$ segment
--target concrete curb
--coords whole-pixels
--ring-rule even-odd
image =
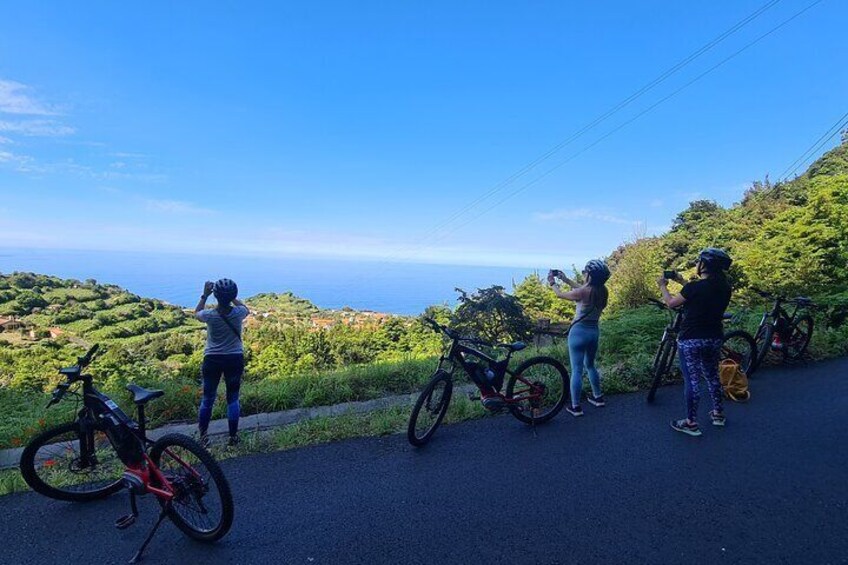
[[[286,426],[303,421],[324,417],[332,417],[347,414],[360,414],[397,406],[413,404],[419,393],[415,393],[377,398],[373,400],[350,402],[327,406],[294,409],[271,413],[260,413],[240,418],[240,430],[258,432]],[[179,433],[193,436],[197,430],[196,423],[185,423],[181,424],[170,424],[148,431],[148,437],[155,440],[169,433]],[[0,469],[17,468],[24,447],[16,448],[0,450]],[[228,423],[225,418],[210,422],[209,436],[222,436],[228,434]],[[465,393],[477,389],[472,385],[455,387],[455,392]]]

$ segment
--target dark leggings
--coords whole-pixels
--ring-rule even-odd
[[[233,436],[237,433],[240,414],[239,394],[241,381],[244,370],[244,357],[240,354],[233,354],[229,355],[205,355],[202,367],[203,393],[199,411],[199,428],[201,434],[206,434],[211,419],[212,411],[221,377],[223,375],[226,388],[227,415],[230,435]]]
[[[706,380],[714,411],[719,413],[723,412],[722,396],[723,392],[719,377],[719,367],[722,339],[694,339],[682,340],[678,341],[679,349],[680,365],[684,380],[684,393],[687,406],[687,416],[690,421],[696,421],[700,397],[699,382],[702,378]]]

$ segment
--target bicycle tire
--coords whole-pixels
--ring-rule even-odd
[[[734,330],[724,334],[722,346],[722,359],[727,358],[727,352],[723,344],[732,340],[737,339],[745,342],[749,349],[747,362],[741,365],[741,370],[749,377],[755,372],[756,368],[757,345],[753,337],[747,332],[743,330]]]
[[[407,436],[409,443],[417,447],[427,444],[441,423],[448,409],[452,395],[453,383],[451,376],[445,371],[439,370],[433,376],[419,395],[414,406],[408,423]],[[417,422],[422,410],[428,402],[432,400],[431,396],[440,382],[444,382],[444,389],[439,399],[435,410],[431,410],[428,405],[427,412],[435,415],[435,420],[420,436],[417,432]]]
[[[665,338],[661,343],[657,351],[652,369],[652,382],[647,397],[647,403],[653,403],[655,399],[657,391],[669,369],[673,359],[672,351],[674,350],[674,344],[673,339]]]
[[[758,369],[766,358],[771,350],[771,345],[774,332],[774,327],[771,323],[767,323],[759,327],[754,337],[755,344],[757,348],[757,357],[754,372]]]
[[[103,436],[104,446],[114,458],[103,464],[96,463],[92,469],[75,471],[70,468],[78,458],[73,450],[79,451],[81,431],[80,423],[76,421],[60,425],[46,430],[31,440],[22,453],[20,461],[20,471],[24,480],[33,491],[53,499],[71,502],[87,502],[105,498],[123,488],[122,478],[124,467],[105,435]],[[103,477],[93,482],[84,482],[76,484],[51,484],[54,479],[59,483],[73,483],[75,477],[91,478],[98,468],[103,470]],[[63,435],[67,436],[64,441],[57,441]],[[39,455],[43,447],[47,450]],[[67,470],[62,462],[67,463]]]
[[[528,359],[521,364],[515,371],[511,373],[508,381],[505,396],[508,400],[514,397],[516,383],[519,377],[527,372],[531,367],[539,365],[548,365],[553,367],[559,375],[558,381],[561,387],[561,393],[551,408],[541,415],[532,417],[524,413],[516,406],[510,406],[510,411],[514,417],[523,422],[529,424],[533,423],[538,424],[547,422],[558,414],[564,406],[569,397],[569,375],[564,366],[557,360],[551,357],[541,356]]]
[[[803,357],[808,347],[814,331],[814,322],[812,317],[808,315],[803,315],[795,320],[795,321],[790,327],[788,332],[789,336],[785,343],[784,355],[787,360],[796,361]],[[807,331],[796,349],[794,341],[796,338],[795,331],[803,324],[807,324]]]
[[[168,510],[168,517],[183,533],[198,541],[210,543],[218,540],[225,536],[230,529],[234,518],[234,504],[229,484],[220,466],[213,456],[195,440],[185,435],[176,433],[165,435],[154,443],[150,450],[149,457],[160,470],[175,486],[178,493]],[[215,490],[220,502],[220,516],[215,524],[208,528],[201,529],[188,521],[182,511],[188,509],[189,497],[193,497],[193,501],[202,508],[201,514],[208,511],[201,499],[214,491],[208,485],[210,479],[214,484]],[[186,470],[185,453],[177,461],[176,469],[187,471],[183,475],[175,476],[175,472],[163,467],[163,455],[170,454],[175,447],[194,456],[208,471],[208,478],[202,483],[198,484],[192,472],[200,474],[197,464],[191,465],[191,471]],[[159,498],[160,505],[166,506],[169,502]],[[202,493],[198,499],[198,493]]]

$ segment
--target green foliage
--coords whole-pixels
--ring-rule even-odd
[[[610,294],[608,310],[613,312],[631,308],[637,308],[645,304],[648,299],[657,295],[656,279],[662,272],[664,266],[662,256],[662,241],[656,238],[642,238],[621,247],[610,257],[609,264],[613,274],[607,284]]]
[[[489,342],[500,342],[527,339],[531,334],[533,325],[517,297],[506,293],[503,287],[494,286],[469,294],[459,288],[458,305],[452,316],[452,326],[465,335],[474,336]]]
[[[547,319],[556,322],[570,321],[573,317],[575,310],[575,306],[573,302],[559,298],[549,286],[542,281],[538,274],[535,273],[527,276],[524,280],[514,287],[514,294],[529,317],[534,320]]]

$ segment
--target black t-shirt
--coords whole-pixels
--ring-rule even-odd
[[[721,338],[723,334],[723,316],[731,298],[731,288],[727,283],[719,279],[707,278],[688,283],[683,287],[681,294],[686,300],[683,306],[684,317],[682,322],[679,339],[706,339]]]

